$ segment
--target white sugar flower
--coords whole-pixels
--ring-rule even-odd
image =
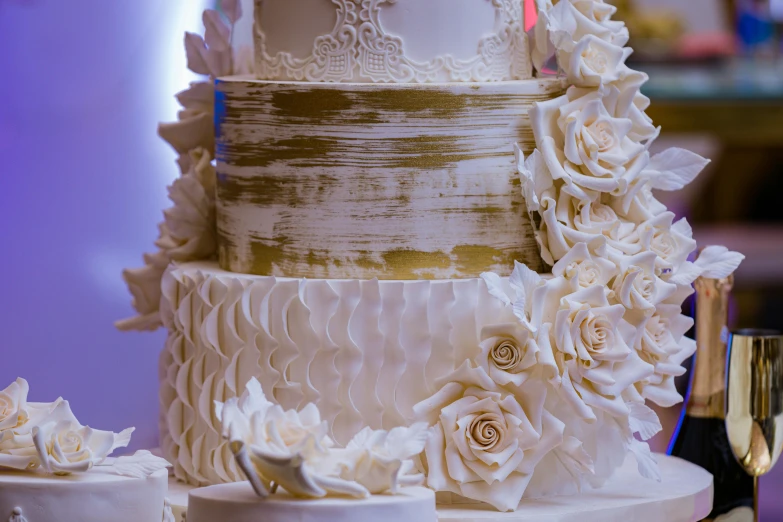
[[[628,31],[623,22],[611,20],[617,8],[600,0],[537,0],[539,15],[534,34],[535,38],[532,56],[535,67],[540,70],[554,51],[569,52],[586,36],[592,36],[614,46],[622,48],[628,41]],[[561,67],[565,67],[566,63],[560,62]]]
[[[242,397],[231,399],[225,403],[215,402],[215,412],[222,425],[223,435],[229,442],[238,464],[259,496],[266,497],[272,485],[278,485],[294,496],[306,498],[318,498],[331,494],[340,494],[365,498],[370,492],[359,483],[339,478],[341,460],[329,452],[333,442],[328,436],[328,427],[314,404],[309,404],[300,411],[287,410],[267,400],[258,381],[254,378],[248,384]]]
[[[29,386],[26,380],[19,378],[4,390],[0,392],[0,438],[3,432],[19,427],[26,423],[29,417],[27,409],[27,397],[29,390]]]
[[[645,146],[628,138],[633,125],[631,120],[612,116],[603,103],[604,90],[584,92],[571,88],[566,95],[556,99],[539,103],[530,111],[531,122],[538,148],[553,180],[562,180],[565,184],[562,190],[580,200],[596,200],[601,193],[620,196],[626,193],[630,184],[638,178],[649,161],[649,155]]]
[[[538,383],[519,394],[519,400],[498,386],[482,368],[474,367],[467,362],[456,371],[440,381],[441,389],[430,398],[416,405],[414,410],[419,418],[434,426],[425,448],[428,486],[437,491],[449,491],[468,498],[488,503],[503,512],[516,509],[539,461],[549,452],[562,443],[564,424],[544,410],[545,387]]]
[[[548,379],[554,376],[557,371],[547,337],[543,347],[539,347],[536,338],[536,334],[527,326],[518,322],[486,326],[482,329],[480,346],[481,354],[477,357],[476,361],[495,382],[502,386],[510,384],[520,386],[536,373],[544,372],[544,378]]]
[[[175,180],[169,188],[169,197],[174,205],[164,211],[165,220],[161,225],[161,236],[155,244],[162,250],[166,252],[171,260],[182,262],[209,258],[216,250],[215,190],[216,176],[212,161],[211,153],[204,149],[196,149],[190,152],[191,168],[186,174]]]
[[[638,310],[647,315],[653,314],[656,306],[671,296],[676,290],[676,286],[664,281],[656,274],[655,265],[657,257],[656,252],[645,252],[632,256],[621,256],[618,263],[619,273],[615,279],[612,287],[616,299],[629,310]]]
[[[41,463],[35,448],[33,437],[33,430],[38,426],[54,418],[74,419],[66,404],[63,408],[63,400],[59,399],[52,403],[36,403],[27,401],[29,386],[26,380],[20,378],[0,393],[0,468],[24,470],[37,468]]]
[[[372,494],[396,493],[400,486],[411,486],[420,485],[424,480],[423,474],[409,473],[415,469],[412,458],[423,452],[428,436],[428,426],[424,423],[417,423],[409,427],[396,427],[389,431],[375,430],[365,426],[347,445],[344,451],[333,451],[338,457],[337,467],[341,478],[350,481],[354,481],[362,485]]]
[[[623,334],[625,307],[621,305],[610,305],[603,287],[596,286],[575,292],[560,299],[557,304],[546,303],[557,307],[552,334],[554,355],[560,371],[560,390],[562,395],[583,419],[595,420],[594,408],[606,411],[613,415],[621,417],[629,413],[621,396],[627,388],[650,375],[654,368],[640,360],[627,344]]]
[[[562,277],[571,282],[571,289],[575,291],[596,286],[606,286],[617,273],[616,265],[604,257],[592,254],[587,244],[583,243],[577,243],[554,265],[552,272],[555,277]]]
[[[31,430],[40,466],[47,472],[60,475],[86,471],[105,460],[115,449],[126,447],[129,443],[133,428],[127,429],[118,434],[112,432],[97,430],[81,425],[73,415],[67,401],[62,401],[41,425],[36,426]]]
[[[674,304],[659,304],[656,308],[654,315],[648,318],[635,344],[635,348],[642,360],[653,366],[654,373],[635,385],[642,397],[664,407],[670,407],[682,401],[682,398],[675,387],[674,378],[685,373],[682,363],[695,352],[696,346],[694,341],[684,335],[693,325],[693,319],[680,314],[681,306]]]
[[[684,218],[676,222],[673,222],[675,215],[670,212],[665,212],[639,225],[636,233],[644,250],[652,251],[658,256],[656,260],[656,270],[660,273],[666,274],[675,273],[687,260],[690,254],[696,250],[697,245],[693,238],[692,229]]]
[[[627,119],[631,121],[631,128],[628,134],[629,139],[641,143],[645,143],[646,147],[650,146],[660,133],[660,127],[656,127],[651,119],[645,112],[650,104],[650,99],[640,92],[641,86],[649,80],[648,76],[642,72],[626,70],[623,79],[612,84],[604,87],[603,102],[609,113],[616,118]]]
[[[565,70],[570,84],[582,87],[596,87],[619,80],[626,74],[627,68],[624,63],[629,53],[622,48],[592,35],[586,35],[577,42],[557,51],[558,61]]]

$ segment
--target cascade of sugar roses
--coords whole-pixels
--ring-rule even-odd
[[[506,304],[509,321],[484,329],[478,355],[444,379],[437,393],[415,407],[418,415],[432,425],[422,461],[430,488],[490,503],[500,510],[514,510],[523,496],[536,497],[541,491],[571,493],[587,486],[600,486],[631,452],[643,477],[660,480],[655,460],[646,441],[662,429],[656,413],[644,403],[648,400],[667,408],[681,401],[673,380],[684,373],[683,362],[695,352],[695,342],[684,336],[693,320],[681,314],[681,304],[692,291],[691,283],[699,276],[727,277],[744,257],[721,247],[706,247],[695,262],[688,261],[696,246],[690,225],[667,210],[654,196],[652,190],[677,190],[690,183],[709,162],[686,150],[674,148],[652,156],[648,150],[660,132],[644,112],[650,102],[640,91],[648,76],[626,66],[628,31],[622,22],[611,20],[616,8],[599,0],[538,0],[539,17],[534,30],[533,62],[540,73],[553,56],[570,86],[564,96],[538,104],[530,113],[537,149],[527,158],[516,148],[523,191],[544,260],[553,267],[551,278],[545,278],[518,264],[508,281],[490,273],[482,275],[492,295]]]

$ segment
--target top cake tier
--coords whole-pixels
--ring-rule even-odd
[[[524,27],[524,0],[255,0],[255,66],[258,79],[321,82],[383,83],[484,82],[528,79],[532,77],[530,54]]]

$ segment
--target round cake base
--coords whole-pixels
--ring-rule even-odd
[[[688,522],[704,519],[711,510],[713,494],[712,476],[701,468],[678,458],[656,454],[662,478],[661,482],[645,479],[638,475],[635,461],[631,456],[603,488],[584,492],[578,495],[523,500],[516,512],[500,513],[488,505],[475,503],[449,494],[438,494],[437,514],[439,522],[604,522],[614,520],[632,520],[636,522]],[[188,507],[188,493],[196,489],[171,479],[169,496],[175,513],[184,513]],[[194,511],[194,519],[188,518],[188,522],[209,520]],[[177,516],[178,522],[185,517]],[[248,493],[250,488],[245,484]]]
[[[571,496],[550,497],[542,499],[524,499],[516,512],[499,513],[490,506],[483,504],[471,504],[458,497],[452,497],[452,505],[444,505],[439,494],[438,514],[440,522],[598,522],[616,521],[653,522],[688,522],[701,520],[711,512],[713,496],[713,476],[703,469],[679,458],[656,454],[662,481],[658,482],[641,477],[638,473],[635,460],[630,456],[604,487]]]
[[[60,476],[29,472],[0,472],[0,520],[27,520],[31,522],[162,522],[168,477],[168,470],[161,470],[143,479],[121,476],[99,467],[84,473]]]
[[[336,498],[312,499],[297,499],[281,491],[263,500],[256,496],[248,482],[241,482],[207,487],[192,490],[189,495],[187,522],[214,522],[218,520],[228,522],[287,522],[368,522],[437,522],[434,492],[424,488],[403,488],[398,495],[374,495],[366,499]]]

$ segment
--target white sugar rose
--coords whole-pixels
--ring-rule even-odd
[[[653,252],[645,252],[632,256],[621,256],[618,261],[619,273],[614,280],[612,288],[616,299],[629,310],[637,310],[649,315],[653,313],[657,305],[670,297],[677,290],[676,285],[665,282],[656,274],[655,267],[657,254]]]
[[[187,173],[175,180],[169,189],[169,197],[174,205],[164,211],[165,220],[161,225],[161,236],[156,243],[159,248],[167,253],[171,260],[183,262],[208,258],[216,252],[216,236],[215,197],[216,174],[211,162],[211,153],[205,149],[199,148],[190,152],[191,168]]]
[[[27,409],[27,397],[29,390],[29,384],[23,379],[19,378],[0,393],[0,437],[2,437],[2,432],[19,427],[27,422],[29,416]]]
[[[86,471],[105,460],[114,450],[128,445],[134,428],[130,428],[118,434],[112,432],[96,430],[89,427],[80,425],[73,415],[67,401],[62,401],[43,424],[33,428],[32,435],[40,466],[47,472],[60,475]]]
[[[693,238],[692,229],[684,218],[676,222],[673,222],[675,215],[671,212],[665,212],[639,225],[636,233],[643,248],[657,254],[656,265],[656,271],[665,275],[675,273],[687,260],[690,254],[695,251],[697,245]]]
[[[433,425],[425,450],[428,486],[437,491],[448,491],[493,505],[497,510],[508,511],[516,509],[539,461],[550,451],[562,443],[564,425],[543,409],[545,390],[539,382],[519,394],[519,400],[499,387],[482,368],[472,366],[467,362],[452,374],[441,380],[442,388],[432,397],[416,405],[414,410],[418,417]]]
[[[642,177],[630,186],[628,191],[624,196],[612,199],[611,205],[615,212],[622,215],[627,219],[637,223],[643,222],[653,218],[667,211],[667,207],[655,197],[652,191],[652,187],[644,172]]]
[[[623,319],[625,307],[621,305],[610,305],[603,287],[596,286],[580,290],[559,300],[552,333],[555,358],[560,371],[560,390],[563,396],[583,419],[591,421],[596,419],[593,407],[619,417],[629,414],[621,395],[628,387],[652,374],[653,368],[639,359],[628,345],[621,330],[625,325]]]
[[[660,304],[653,315],[646,321],[642,334],[637,341],[635,347],[641,359],[654,367],[654,373],[635,385],[641,396],[663,407],[670,407],[682,401],[682,398],[675,387],[674,378],[686,373],[681,364],[695,352],[696,346],[693,340],[685,337],[685,333],[693,326],[693,320],[681,314],[681,306],[672,304]]]
[[[604,105],[602,98],[605,93],[601,90],[585,92],[571,88],[565,96],[538,104],[529,112],[537,146],[553,180],[562,180],[565,185],[561,190],[581,201],[588,200],[595,201],[603,192],[621,197],[649,163],[649,154],[644,145],[630,139],[629,134],[633,125],[630,119],[613,117]]]
[[[582,243],[589,245],[594,251],[602,250],[606,240],[604,236],[609,235],[621,222],[612,208],[598,202],[580,201],[561,191],[557,201],[550,197],[551,192],[542,195],[542,221],[540,227],[544,252],[542,257],[546,260],[557,261],[566,256],[577,244]]]
[[[567,185],[556,187],[541,153],[537,149],[523,162],[521,151],[517,151],[519,172],[523,183],[523,192],[530,211],[541,214],[541,220],[536,235],[541,248],[541,255],[545,262],[552,265],[569,254],[572,249],[581,243],[587,244],[591,251],[605,253],[606,236],[611,235],[621,222],[613,208],[596,200],[586,199],[580,200],[569,193]]]
[[[570,282],[572,291],[589,288],[595,286],[606,286],[617,273],[616,265],[601,255],[593,255],[586,243],[577,243],[569,250],[567,254],[554,265],[552,272],[555,277],[561,277]]]
[[[557,58],[567,75],[569,83],[581,87],[596,87],[619,80],[626,74],[627,68],[624,64],[625,60],[629,54],[626,50],[592,35],[587,35],[577,42],[557,51]]]
[[[629,256],[637,254],[645,250],[645,246],[642,243],[642,239],[639,234],[639,230],[638,225],[634,222],[621,218],[615,226],[605,234],[607,239],[607,249],[610,255],[614,257],[624,255]]]
[[[552,54],[552,50],[570,50],[586,36],[591,35],[617,47],[623,47],[628,41],[628,32],[623,22],[611,20],[617,8],[600,0],[537,0],[539,15],[534,34],[535,38],[532,54],[534,66],[540,71]]]
[[[52,413],[63,410],[60,406],[63,401],[59,399],[52,403],[36,403],[27,401],[29,386],[26,380],[20,378],[0,393],[0,439],[0,468],[23,470],[35,468],[40,464],[35,448],[32,431],[35,427],[51,418]]]
[[[488,326],[482,328],[480,348],[481,352],[476,361],[496,383],[502,386],[512,384],[519,387],[537,372],[543,374],[547,380],[556,373],[556,368],[551,350],[547,342],[543,347],[539,347],[533,332],[527,326],[520,323],[508,323]]]

